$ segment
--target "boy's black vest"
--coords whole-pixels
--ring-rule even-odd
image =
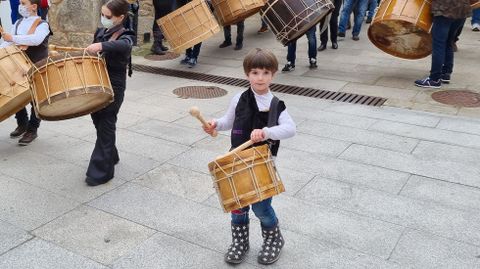
[[[42,43],[37,46],[29,46],[25,52],[32,62],[35,63],[39,61],[48,57],[48,41],[51,34],[52,36],[52,32],[50,32],[43,41]],[[17,31],[20,24],[23,20],[23,18],[21,18],[17,23],[15,29],[15,35],[17,35]],[[37,25],[37,27],[42,24],[47,22],[43,20]]]
[[[235,110],[235,117],[231,134],[231,141],[232,149],[239,146],[250,139],[251,132],[255,129],[261,129],[265,127],[270,127],[278,125],[278,119],[280,115],[286,108],[286,107],[283,101],[279,101],[275,96],[270,106],[270,110],[266,112],[259,111],[253,90],[249,89],[242,93]],[[277,155],[278,149],[280,144],[280,140],[269,140],[253,144],[257,146],[269,143],[273,157]]]

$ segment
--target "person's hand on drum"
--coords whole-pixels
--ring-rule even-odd
[[[95,54],[101,51],[102,51],[102,43],[94,43],[90,45],[86,48],[87,52],[92,53],[90,54]]]
[[[2,32],[2,36],[4,40],[4,41],[8,42],[12,42],[13,40],[13,36],[10,34],[6,32]]]
[[[208,123],[209,126],[207,126],[203,125],[203,129],[207,134],[212,135],[215,130],[217,126],[216,121],[214,120],[210,120]]]
[[[255,143],[257,143],[265,140],[265,132],[261,129],[254,129],[251,134],[251,138],[250,139]]]

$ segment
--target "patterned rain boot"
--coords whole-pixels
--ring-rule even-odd
[[[267,265],[276,262],[279,258],[279,256],[284,245],[284,240],[279,228],[278,223],[275,227],[271,228],[266,228],[262,227],[262,235],[264,242],[262,245],[262,250],[258,254],[257,259],[258,263]]]
[[[225,254],[225,262],[233,264],[238,264],[244,261],[249,250],[249,224],[239,225],[231,223],[232,243]]]

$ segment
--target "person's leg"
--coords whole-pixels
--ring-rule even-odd
[[[165,53],[162,49],[162,43],[163,35],[157,23],[157,21],[161,16],[162,18],[162,11],[161,9],[163,8],[161,2],[163,0],[153,0],[154,12],[154,19],[152,27],[152,29],[154,41],[152,45],[151,50],[154,54],[160,55],[164,55]]]
[[[235,49],[238,50],[242,48],[243,47],[244,33],[245,25],[244,21],[240,21],[242,22],[237,23],[237,30],[236,45]]]
[[[369,0],[368,7],[368,13],[366,23],[371,23],[372,20],[375,12],[375,10],[377,7],[377,1],[375,0]]]
[[[354,40],[358,40],[358,37],[360,33],[362,24],[363,23],[364,15],[366,11],[368,3],[369,0],[358,0],[356,10],[357,8],[357,12],[354,17],[354,24],[352,32],[352,36],[354,37]]]
[[[246,257],[246,255],[249,250],[249,206],[243,208],[231,211],[231,226],[232,242],[224,256],[225,261],[228,263],[237,264],[242,262]]]
[[[338,30],[338,18],[342,3],[342,0],[335,0],[334,3],[335,7],[332,13],[332,15],[330,21],[330,37],[332,44],[332,48],[337,50],[338,46],[337,40]]]
[[[317,68],[316,60],[317,56],[317,47],[316,31],[316,27],[314,26],[308,30],[306,34],[308,41],[308,53],[310,68]]]
[[[443,64],[442,71],[442,75],[446,74],[449,80],[450,75],[453,71],[454,62],[454,58],[453,43],[456,37],[456,33],[458,32],[460,28],[462,28],[464,24],[466,19],[455,19],[451,24],[446,43],[445,54],[444,62]]]
[[[480,8],[476,9],[474,9],[472,13],[472,17],[471,22],[472,30],[475,31],[480,31]]]
[[[219,48],[224,48],[229,46],[232,45],[231,34],[231,25],[228,25],[223,27],[224,36],[224,40],[222,44],[219,45]]]
[[[431,32],[432,34],[432,60],[430,74],[430,79],[434,81],[440,80],[442,73],[443,66],[445,62],[447,51],[447,47],[451,48],[451,44],[447,44],[454,20],[454,19],[447,18],[442,16],[435,16],[433,19],[433,23]],[[451,55],[447,57],[452,57]]]
[[[344,2],[344,6],[341,12],[340,20],[338,28],[338,36],[345,36],[346,29],[347,27],[347,23],[352,12],[354,4],[354,0],[345,0]]]
[[[287,61],[293,66],[295,66],[296,56],[296,48],[297,42],[296,40],[294,41],[289,42],[287,52]]]
[[[28,113],[26,108],[23,108],[15,114],[15,117],[17,122],[17,126],[15,130],[10,133],[10,137],[13,138],[17,138],[24,134],[27,130],[28,124]]]

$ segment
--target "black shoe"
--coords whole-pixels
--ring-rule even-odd
[[[231,42],[225,41],[223,43],[219,45],[219,48],[224,48],[232,45],[232,42],[230,41]]]
[[[359,41],[359,36],[352,36],[352,40],[357,41]]]
[[[27,130],[27,126],[17,126],[17,127],[14,131],[10,133],[10,137],[13,138],[17,138],[24,134]]]
[[[337,36],[340,37],[345,37],[346,36],[344,32],[338,32]]]
[[[263,240],[262,248],[259,252],[257,258],[258,263],[266,265],[271,264],[275,262],[279,259],[279,256],[284,245],[284,240],[277,223],[277,226],[270,228],[266,228],[262,227],[262,234]]]
[[[451,74],[445,73],[441,75],[441,82],[447,84],[451,83],[450,82],[451,76]]]
[[[327,47],[327,45],[326,44],[322,44],[318,47],[318,51],[322,51],[326,49]]]
[[[187,56],[182,60],[181,59],[180,64],[185,65],[189,63],[187,62],[189,62],[191,58]]]
[[[38,137],[37,132],[36,130],[27,130],[23,135],[21,139],[18,142],[19,145],[21,146],[25,146],[29,144]]]
[[[169,48],[165,46],[162,44],[161,46],[160,44],[160,49],[163,51],[168,51],[169,49]]]
[[[160,55],[165,55],[165,53],[162,49],[159,43],[158,42],[154,42],[151,47],[151,49],[150,49],[153,54]]]
[[[315,58],[311,58],[309,61],[310,65],[309,68],[311,69],[315,69],[319,66],[317,66],[317,62]]]
[[[294,71],[295,69],[295,64],[294,66],[291,62],[287,62],[287,63],[282,70],[282,72],[287,72]]]
[[[109,179],[105,181],[97,180],[87,176],[85,180],[86,184],[89,186],[96,186],[104,184],[110,181],[112,179]]]
[[[241,50],[243,48],[243,44],[241,42],[240,44],[236,44],[234,48],[234,50]]]
[[[367,18],[366,21],[367,24],[370,24],[372,22],[372,18]]]
[[[228,249],[224,256],[225,262],[233,264],[238,264],[244,261],[249,250],[249,224],[239,225],[231,223],[231,227],[232,239],[232,243]]]
[[[332,44],[331,48],[334,49],[338,49],[338,43],[336,42],[332,42]]]
[[[191,59],[187,62],[188,68],[192,68],[196,66],[197,62],[197,58],[189,58]]]

